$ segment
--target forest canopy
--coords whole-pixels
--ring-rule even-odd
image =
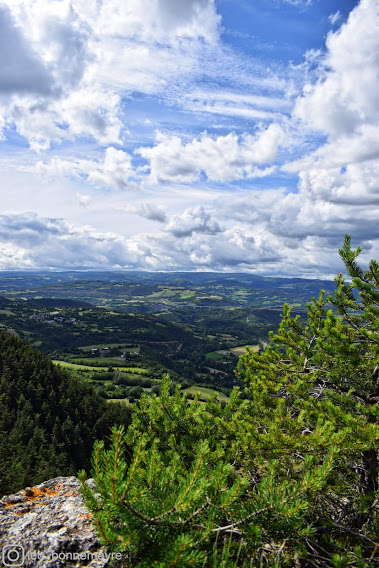
[[[80,468],[89,467],[91,451],[94,441],[108,432],[113,424],[128,424],[130,420],[130,410],[124,406],[107,404],[90,386],[69,376],[65,370],[54,365],[51,360],[36,349],[8,333],[0,331],[0,494],[3,495],[60,475],[75,475]]]

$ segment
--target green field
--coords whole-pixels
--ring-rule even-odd
[[[256,352],[260,351],[259,350],[259,345],[247,345],[243,346],[238,346],[233,348],[214,351],[206,353],[206,358],[217,361],[224,360],[229,357],[239,357],[246,353],[246,347]]]
[[[120,370],[123,368],[130,368],[126,362],[125,364],[125,359],[120,357],[112,357],[114,358],[108,356],[103,358],[94,357],[69,356],[70,362],[74,364],[84,365],[88,365],[95,368],[99,368],[106,365],[107,368],[111,366],[116,368]]]
[[[220,402],[221,401],[229,402],[229,398],[224,394],[217,391],[213,389],[204,387],[191,386],[183,391],[193,395],[196,395],[196,393],[200,393],[203,398],[209,398],[215,394],[217,394],[217,398]]]
[[[248,345],[244,346],[240,346],[226,350],[220,350],[216,352],[222,355],[227,355],[232,354],[238,357],[245,354],[246,350],[246,348],[248,348],[256,352],[260,351],[259,350],[259,345]]]
[[[209,352],[207,353],[206,354],[206,359],[209,360],[207,359],[218,361],[225,359],[226,358],[219,353],[217,352]]]
[[[119,403],[123,404],[127,406],[128,406],[132,403],[130,403],[128,398],[124,398],[126,399],[107,399],[107,402],[110,403]]]
[[[53,360],[53,363],[69,369],[83,371],[107,371],[109,367],[105,366],[94,366],[72,363],[64,361],[57,360]],[[147,369],[135,367],[117,367],[117,370],[121,372],[139,374],[147,374]]]

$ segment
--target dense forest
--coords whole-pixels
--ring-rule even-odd
[[[82,467],[89,468],[91,449],[95,440],[106,435],[112,425],[119,424],[129,425],[130,420],[130,411],[127,407],[116,404],[108,404],[94,392],[93,388],[80,381],[73,379],[66,371],[53,365],[50,359],[34,348],[8,333],[0,332],[0,495],[10,493],[25,487],[59,475],[74,475]]]

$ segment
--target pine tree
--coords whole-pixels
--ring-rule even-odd
[[[320,464],[331,448],[338,452],[333,478],[316,500],[309,520],[317,529],[317,543],[307,542],[309,552],[322,549],[343,556],[343,552],[350,549],[346,557],[354,559],[354,545],[363,547],[369,557],[373,554],[378,528],[378,496],[379,394],[378,368],[379,362],[379,271],[377,262],[371,260],[368,271],[363,271],[355,261],[362,248],[352,251],[348,234],[340,253],[352,282],[347,283],[341,272],[336,279],[336,291],[326,299],[323,292],[308,305],[308,319],[303,323],[299,316],[292,317],[290,308],[284,306],[282,321],[277,334],[271,334],[271,343],[263,353],[248,352],[239,362],[239,376],[244,379],[252,401],[254,416],[260,415],[260,423],[280,423],[280,433],[275,434],[273,447],[264,446],[266,455],[276,451],[281,454],[280,461],[291,470],[296,462],[296,453],[300,456],[313,455]],[[283,443],[285,435],[285,447],[289,458],[284,460]],[[262,445],[266,437],[258,436]]]
[[[355,262],[360,250],[351,251],[348,235],[340,252],[352,281],[347,283],[341,274],[337,277],[335,295],[326,299],[323,292],[309,304],[307,321],[292,316],[290,308],[284,306],[281,326],[262,353],[250,351],[239,360],[238,374],[245,382],[248,398],[243,400],[236,388],[225,406],[212,399],[202,404],[197,396],[191,405],[179,389],[171,396],[169,378],[164,379],[159,396],[143,395],[133,410],[132,423],[125,434],[124,429],[113,430],[111,449],[107,451],[101,442],[96,445],[93,459],[94,493],[85,483],[85,473],[81,476],[84,494],[103,543],[128,552],[130,567],[239,566],[353,566],[362,567],[372,565],[378,557],[378,519],[377,456],[379,435],[378,418],[379,273],[377,263],[372,261],[367,272],[362,271]]]
[[[196,396],[192,404],[177,389],[175,395],[170,395],[170,380],[165,376],[159,397],[144,395],[133,413],[133,421],[126,435],[122,429],[112,431],[112,447],[106,451],[102,442],[97,443],[93,457],[93,473],[96,487],[94,493],[85,483],[86,477],[83,471],[81,477],[84,496],[91,511],[101,539],[105,544],[128,552],[130,566],[156,568],[166,566],[250,566],[250,559],[266,554],[275,557],[279,551],[288,534],[292,535],[291,551],[301,547],[301,540],[314,531],[305,522],[309,493],[319,491],[326,481],[333,463],[333,451],[324,463],[316,466],[312,457],[306,459],[296,478],[281,476],[277,461],[265,459],[265,473],[258,483],[252,477],[250,456],[246,452],[246,431],[243,426],[249,402],[240,400],[237,389],[233,393],[229,404],[223,406],[214,399],[203,405]],[[133,446],[131,464],[128,469],[128,453]]]

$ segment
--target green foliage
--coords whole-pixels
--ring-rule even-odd
[[[341,274],[337,277],[335,294],[326,298],[323,292],[309,304],[307,321],[303,322],[285,305],[279,331],[271,336],[271,342],[262,353],[249,352],[240,359],[238,374],[245,381],[247,398],[242,397],[236,388],[227,404],[219,404],[214,397],[204,404],[196,397],[192,403],[178,389],[170,395],[170,380],[165,377],[159,396],[142,395],[140,403],[133,410],[132,422],[126,432],[121,428],[113,431],[110,451],[98,442],[93,457],[94,493],[85,483],[85,473],[81,475],[84,494],[104,544],[128,551],[130,567],[302,566],[307,567],[373,566],[378,564],[378,419],[379,385],[378,374],[379,272],[377,263],[373,260],[365,273],[355,262],[360,250],[351,251],[348,235],[340,252],[352,281],[347,284]]]
[[[75,475],[79,468],[88,467],[90,462],[91,449],[96,438],[104,435],[113,424],[122,422],[126,425],[130,422],[129,409],[116,405],[108,405],[87,385],[70,377],[65,371],[54,366],[51,360],[19,339],[4,332],[0,333],[0,495],[16,491],[28,485],[33,485],[59,475]]]
[[[251,352],[240,358],[239,374],[245,381],[252,403],[252,414],[259,423],[267,424],[266,434],[256,434],[256,439],[266,456],[278,453],[282,465],[292,470],[296,463],[296,454],[302,457],[312,454],[319,464],[331,448],[339,453],[334,466],[334,474],[324,491],[322,497],[315,500],[310,520],[323,540],[322,547],[328,551],[326,558],[332,563],[330,553],[335,553],[335,566],[340,553],[347,562],[355,557],[354,546],[361,544],[366,555],[372,556],[378,527],[377,514],[378,510],[379,370],[379,272],[377,261],[371,261],[368,269],[365,273],[355,261],[361,250],[351,251],[348,234],[340,255],[352,280],[347,284],[341,273],[335,278],[336,288],[334,294],[326,298],[323,292],[308,305],[308,320],[303,324],[298,316],[292,317],[290,308],[284,306],[282,321],[277,334],[271,334],[271,343],[262,354]]]
[[[170,395],[170,380],[165,377],[159,397],[143,395],[139,406],[134,409],[133,420],[126,435],[122,429],[113,431],[111,449],[106,451],[102,442],[97,443],[93,458],[93,474],[97,490],[93,493],[85,483],[85,473],[81,475],[84,494],[103,542],[109,545],[128,552],[132,566],[144,567],[173,566],[234,566],[242,566],[252,557],[260,558],[263,544],[277,541],[284,542],[288,533],[292,534],[293,544],[313,532],[304,521],[308,507],[308,493],[318,491],[324,484],[333,464],[333,453],[322,465],[315,467],[312,458],[307,458],[292,479],[280,476],[280,467],[277,461],[266,462],[265,475],[259,483],[253,483],[247,466],[251,461],[249,455],[244,454],[244,430],[235,428],[242,424],[249,402],[240,400],[237,389],[233,392],[230,403],[224,406],[213,400],[206,404],[200,403],[197,397],[191,405],[178,389],[174,395]],[[124,448],[134,447],[131,465],[127,467],[128,459]],[[272,543],[272,556],[278,551]]]

